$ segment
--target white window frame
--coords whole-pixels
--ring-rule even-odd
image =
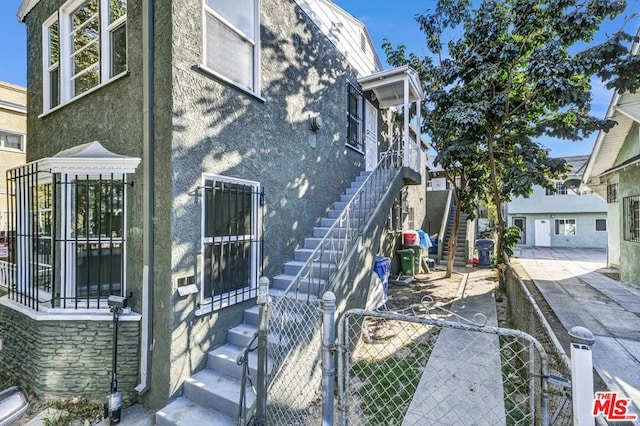
[[[203,47],[200,68],[209,74],[241,90],[260,98],[261,94],[261,70],[260,63],[261,59],[260,8],[261,0],[252,0],[254,3],[254,28],[255,40],[251,38],[241,30],[235,26],[213,9],[206,4],[208,0],[202,0],[202,45]],[[253,88],[249,88],[235,81],[232,76],[225,75],[208,67],[207,62],[208,49],[207,42],[207,15],[210,15],[226,26],[242,38],[253,46],[253,64],[252,68],[253,82],[252,80]]]
[[[13,131],[0,129],[0,134],[4,134],[12,136],[16,136],[20,137],[21,142],[20,143],[20,148],[18,149],[10,147],[5,146],[4,139],[0,137],[0,150],[8,151],[12,152],[21,153],[26,153],[26,134],[21,132],[17,132]]]
[[[562,218],[558,219],[554,219],[554,234],[558,236],[576,236],[577,234],[577,222],[575,218]],[[573,221],[573,226],[574,232],[571,234],[567,234],[566,231],[567,221]],[[562,233],[556,232],[556,230],[560,224],[561,221],[563,226],[564,224],[564,233]]]
[[[77,74],[73,75],[73,57],[74,53],[71,34],[71,15],[89,1],[87,0],[71,0],[66,3],[44,22],[42,26],[42,59],[43,81],[43,113],[47,113],[80,98],[121,77],[128,73],[128,35],[126,48],[127,54],[127,65],[124,71],[112,76],[110,74],[112,59],[110,55],[111,51],[111,33],[127,23],[127,13],[109,25],[109,0],[98,0],[98,15],[100,34],[97,43],[99,43],[99,56],[97,64],[99,76],[99,82],[78,95],[74,95],[74,79],[96,65],[91,66]],[[49,65],[50,46],[49,29],[56,22],[58,22],[59,53],[58,64]],[[51,86],[50,73],[58,66],[59,101],[57,105],[51,105],[50,92]]]
[[[607,232],[608,225],[607,220],[606,218],[596,218],[594,219],[594,223],[595,231],[598,232]],[[605,229],[603,230],[599,230],[597,229],[597,225],[598,221],[604,221],[605,225]]]
[[[229,236],[225,237],[213,238],[205,236],[205,224],[207,207],[204,196],[202,197],[201,210],[201,248],[202,257],[200,279],[200,295],[201,305],[208,306],[202,309],[198,312],[199,315],[207,313],[211,311],[213,304],[222,300],[227,300],[228,304],[221,306],[221,308],[248,300],[253,297],[252,292],[246,290],[257,290],[259,266],[260,245],[257,242],[259,237],[260,209],[260,201],[257,194],[260,193],[261,186],[259,182],[220,175],[215,174],[203,173],[201,183],[203,191],[208,180],[225,182],[249,186],[253,186],[256,197],[253,201],[252,218],[253,225],[252,229],[253,241],[251,249],[251,285],[239,293],[245,297],[229,297],[229,293],[226,293],[207,298],[204,293],[204,279],[205,245],[210,244],[216,240],[221,241],[225,239],[228,241],[232,241],[234,237]]]

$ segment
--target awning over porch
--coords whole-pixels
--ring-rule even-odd
[[[423,90],[417,72],[407,65],[400,67],[372,74],[368,76],[357,79],[363,91],[373,91],[381,108],[388,108],[408,103],[413,103],[417,101],[421,101],[423,96]]]
[[[423,97],[423,92],[418,73],[409,66],[405,65],[391,70],[383,71],[358,79],[360,85],[363,92],[371,91],[375,97],[380,108],[385,109],[403,105],[402,152],[403,166],[410,168],[421,176],[424,165],[424,161],[422,157],[422,139],[419,134],[421,127],[421,104]],[[415,104],[415,129],[413,137],[410,126],[412,104]]]

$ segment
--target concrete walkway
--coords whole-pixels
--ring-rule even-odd
[[[631,399],[635,407],[631,407],[631,412],[640,416],[640,333],[640,289],[630,285],[610,278],[596,271],[606,266],[606,254],[604,250],[591,249],[539,248],[518,247],[515,251],[517,263],[521,265],[537,286],[564,327],[567,331],[576,326],[584,326],[591,330],[595,337],[595,343],[592,348],[594,368],[610,390],[618,392],[625,397]],[[639,420],[633,424],[640,424]]]
[[[506,424],[504,403],[499,341],[496,335],[444,328],[440,333],[402,425],[482,425],[493,426]],[[451,310],[462,317],[470,319],[477,313],[483,313],[487,318],[487,326],[498,326],[494,291],[496,283],[493,279],[495,272],[489,269],[472,269],[467,275],[461,298],[454,303]]]

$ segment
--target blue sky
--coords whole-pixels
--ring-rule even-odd
[[[380,48],[383,38],[389,38],[394,45],[405,44],[408,50],[420,54],[426,53],[423,48],[424,40],[413,17],[419,13],[423,13],[433,4],[432,0],[425,1],[409,0],[334,0],[337,4],[360,20],[366,25],[374,45],[378,50],[381,60],[385,62],[384,55]],[[26,26],[17,20],[16,16],[21,0],[0,0],[0,72],[0,81],[26,86]],[[544,140],[540,141],[549,147],[553,156],[562,156],[590,154],[596,135],[593,135],[590,139],[578,142]],[[600,87],[594,87],[593,114],[603,118],[611,99],[612,93]],[[606,23],[598,37],[600,41],[623,24],[623,17],[619,17],[616,21]],[[640,12],[640,0],[628,0],[629,4],[624,15],[629,15],[633,12]],[[639,20],[635,19],[625,25],[628,32],[633,32],[638,28]]]

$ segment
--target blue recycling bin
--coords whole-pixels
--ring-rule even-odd
[[[375,259],[374,266],[374,270],[380,278],[382,282],[384,291],[386,296],[388,290],[388,284],[390,275],[391,267],[391,259],[387,257],[377,255]]]
[[[476,248],[478,252],[478,265],[481,267],[491,267],[491,255],[493,252],[495,241],[490,239],[477,239],[476,242]]]

